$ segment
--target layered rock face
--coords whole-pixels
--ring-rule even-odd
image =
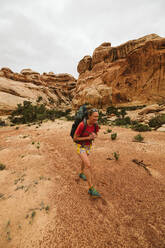
[[[65,107],[66,105],[70,105],[71,100],[72,100],[76,82],[76,79],[72,75],[68,74],[55,74],[52,72],[48,73],[44,73],[41,75],[37,72],[33,71],[30,69],[23,69],[20,74],[12,72],[9,68],[2,68],[0,71],[0,115],[7,114],[16,108],[18,103],[22,103],[26,100],[30,101],[35,104],[40,96],[42,99],[41,103],[48,105],[50,107],[61,106]]]
[[[77,69],[79,73],[79,77],[76,86],[75,95],[72,102],[74,106],[78,106],[87,101],[97,107],[104,107],[109,106],[112,104],[139,104],[161,102],[165,101],[165,38],[162,38],[155,34],[151,34],[136,40],[129,41],[117,47],[112,47],[109,42],[104,43],[94,50],[92,57],[88,55],[83,58],[79,63]]]

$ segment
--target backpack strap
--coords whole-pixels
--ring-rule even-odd
[[[95,122],[94,126],[95,130],[93,131],[96,133],[97,124]]]
[[[81,133],[81,135],[84,133],[87,126],[87,121],[85,117],[83,120],[84,127]]]

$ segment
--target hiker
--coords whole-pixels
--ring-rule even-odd
[[[79,175],[79,177],[88,182],[89,187],[89,191],[88,192],[91,196],[96,197],[100,197],[100,195],[93,186],[92,175],[92,167],[89,159],[89,155],[92,147],[92,143],[95,139],[99,130],[99,128],[97,124],[98,118],[98,110],[93,108],[94,109],[88,110],[88,115],[87,117],[85,131],[84,128],[84,121],[81,121],[76,130],[73,138],[76,143],[77,149],[77,153],[78,153],[80,157],[82,162],[81,167],[81,172]]]

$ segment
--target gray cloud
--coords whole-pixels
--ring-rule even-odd
[[[52,71],[56,73],[69,73],[77,77],[77,63],[87,54],[92,55],[94,49],[103,42],[108,41],[112,43],[112,46],[117,46],[131,39],[135,39],[151,33],[155,33],[164,37],[165,33],[164,29],[165,23],[165,19],[164,14],[165,4],[164,0],[136,0],[132,1],[128,0],[125,1],[119,0],[114,1],[110,0],[78,0],[46,0],[30,0],[26,1],[18,0],[1,0],[0,19],[0,35],[1,39],[0,46],[0,67],[9,67],[14,71],[19,71],[24,68],[31,68],[41,73]]]

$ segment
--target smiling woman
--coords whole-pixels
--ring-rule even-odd
[[[84,121],[80,122],[80,123],[77,128],[74,135],[74,141],[76,142],[77,152],[80,157],[82,163],[81,166],[81,171],[79,175],[79,177],[85,181],[87,181],[89,188],[88,193],[93,197],[100,197],[100,193],[96,191],[93,185],[92,172],[92,167],[91,163],[89,159],[89,155],[92,147],[92,143],[95,139],[99,130],[99,128],[97,124],[99,113],[98,115],[98,110],[93,108],[88,111],[88,118],[85,126]]]

